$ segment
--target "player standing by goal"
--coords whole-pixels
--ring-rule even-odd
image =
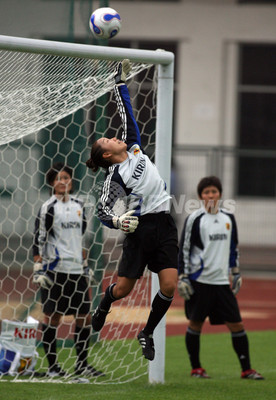
[[[115,77],[115,96],[119,113],[123,124],[123,131],[121,141],[115,137],[111,139],[103,138],[96,141],[92,146],[90,159],[86,163],[95,173],[99,166],[107,170],[101,196],[98,212],[100,220],[110,228],[120,229],[127,234],[124,241],[122,259],[119,266],[117,282],[107,288],[104,297],[92,316],[92,325],[95,331],[101,330],[112,303],[128,295],[133,288],[136,282],[143,274],[146,264],[152,272],[158,273],[160,288],[152,303],[150,314],[145,327],[137,336],[145,359],[153,360],[155,353],[152,335],[155,328],[167,311],[172,301],[177,282],[177,230],[173,219],[169,213],[169,203],[170,197],[165,189],[165,183],[161,178],[156,167],[142,150],[139,129],[134,118],[128,90],[125,83],[127,74],[132,68],[128,59],[119,64]],[[126,196],[128,212],[120,216],[114,212],[113,207],[117,199]]]
[[[76,322],[74,338],[77,355],[77,361],[75,367],[75,373],[79,375],[98,376],[103,374],[87,364],[88,349],[91,332],[91,301],[89,295],[89,283],[93,284],[93,271],[88,268],[82,244],[82,240],[86,227],[86,220],[82,202],[71,195],[72,189],[72,170],[61,163],[56,163],[48,172],[46,178],[51,190],[52,195],[41,207],[35,222],[35,233],[33,249],[34,263],[33,283],[41,286],[41,301],[43,306],[44,318],[42,340],[45,352],[49,365],[47,376],[64,376],[66,372],[61,369],[57,361],[56,336],[58,326],[63,315],[74,315]]]
[[[180,242],[179,261],[179,274],[178,289],[179,293],[185,300],[185,309],[189,324],[186,334],[186,345],[192,368],[191,375],[200,378],[210,378],[202,367],[199,359],[200,335],[205,320],[208,315],[211,324],[225,324],[231,333],[233,347],[238,357],[242,369],[241,378],[257,380],[265,379],[251,367],[250,363],[248,339],[240,314],[239,307],[235,296],[238,292],[242,282],[239,270],[237,245],[238,241],[237,228],[234,216],[219,207],[222,193],[222,186],[220,181],[217,177],[211,176],[201,179],[197,187],[198,195],[202,201],[203,207],[189,215],[185,222]],[[229,282],[229,267],[232,273],[232,288]]]

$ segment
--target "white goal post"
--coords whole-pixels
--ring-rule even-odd
[[[174,55],[173,53],[160,50],[153,51],[147,50],[120,48],[67,43],[52,41],[2,36],[0,34],[0,53],[6,51],[18,53],[23,53],[56,56],[60,56],[84,59],[91,59],[111,61],[116,61],[128,58],[131,62],[155,65],[157,66],[157,93],[156,116],[155,162],[163,179],[167,184],[168,191],[170,191],[172,124],[173,113]],[[154,335],[156,354],[154,361],[149,363],[149,383],[164,383],[165,359],[165,316],[156,329]],[[1,146],[19,138],[38,131],[38,127],[34,124],[33,131],[30,127],[31,121],[28,126],[28,130],[22,131],[21,135],[17,136],[16,125],[8,132],[8,123],[6,119],[3,123],[3,112],[0,116],[0,153],[1,151]],[[151,282],[151,288],[152,298],[154,297],[159,287],[158,279],[154,273]],[[89,103],[89,92],[83,102]],[[2,100],[2,94],[0,91],[0,105]],[[45,120],[45,126],[49,125],[49,121]],[[77,104],[72,111],[77,110]],[[78,105],[84,107],[85,103]],[[42,123],[39,129],[44,127]]]

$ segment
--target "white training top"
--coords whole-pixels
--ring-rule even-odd
[[[166,186],[158,171],[156,166],[151,162],[149,158],[141,149],[141,144],[140,133],[136,122],[134,118],[129,95],[126,85],[115,86],[115,92],[118,110],[123,124],[123,129],[122,140],[127,143],[127,159],[121,163],[112,165],[107,172],[102,190],[98,213],[100,218],[103,223],[113,229],[112,217],[116,214],[113,208],[118,199],[123,199],[125,202],[125,211],[134,210],[137,216],[165,211],[169,212],[170,206],[170,197],[166,190]]]
[[[234,215],[220,209],[217,214],[210,214],[203,207],[189,215],[185,222],[180,242],[179,261],[179,273],[184,273],[189,275],[189,279],[198,281],[202,283],[220,285],[229,284],[229,269],[238,266],[238,251],[237,247],[238,243],[237,230]]]
[[[42,256],[43,270],[52,270],[59,272],[74,274],[79,274],[83,273],[82,240],[86,227],[86,223],[83,205],[81,201],[71,196],[67,202],[63,202],[54,195],[44,203],[41,208],[35,222],[35,239],[33,249],[33,254]]]

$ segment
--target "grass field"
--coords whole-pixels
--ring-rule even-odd
[[[184,344],[184,336],[171,336],[167,338],[166,353],[166,369],[165,384],[149,385],[147,376],[130,383],[110,385],[39,383],[23,383],[5,382],[0,379],[0,400],[71,400],[75,399],[92,400],[136,400],[140,399],[147,400],[200,400],[261,400],[275,400],[276,396],[276,333],[272,331],[264,331],[260,332],[248,332],[250,345],[252,366],[265,376],[265,381],[249,381],[240,379],[240,369],[238,361],[232,347],[230,334],[208,334],[202,335],[201,346],[201,357],[203,365],[212,379],[208,380],[197,379],[189,377],[190,367]]]

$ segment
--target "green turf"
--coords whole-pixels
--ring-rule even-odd
[[[167,338],[166,355],[166,371],[165,384],[150,385],[146,376],[130,383],[110,385],[35,383],[24,383],[4,382],[0,380],[0,399],[11,400],[70,400],[74,399],[95,400],[136,400],[140,399],[153,400],[200,400],[253,400],[258,399],[275,400],[276,386],[276,366],[275,362],[276,356],[276,333],[272,331],[248,332],[250,345],[252,366],[265,376],[265,381],[249,381],[240,379],[240,369],[238,361],[232,348],[230,334],[208,334],[202,335],[201,346],[201,362],[213,379],[203,380],[189,377],[190,367],[184,344],[184,336],[171,337]]]

